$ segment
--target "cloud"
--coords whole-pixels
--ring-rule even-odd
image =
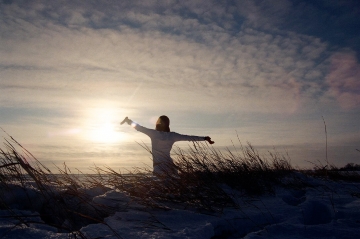
[[[331,66],[329,74],[326,77],[326,82],[329,86],[329,90],[330,94],[336,98],[342,108],[347,109],[360,108],[360,64],[354,52],[345,53],[335,53],[331,58]]]
[[[314,143],[323,142],[323,125],[321,114],[326,118],[329,128],[338,130],[330,136],[341,140],[341,130],[356,134],[353,127],[356,117],[350,112],[359,106],[358,95],[359,62],[356,57],[357,32],[347,35],[346,31],[334,25],[357,30],[356,20],[352,25],[355,10],[349,13],[349,20],[342,5],[336,10],[336,1],[313,2],[280,0],[271,2],[246,0],[238,1],[110,1],[15,1],[0,2],[0,121],[16,137],[43,144],[68,145],[70,137],[76,136],[86,120],[97,115],[96,109],[110,108],[118,110],[114,114],[114,121],[128,115],[146,124],[146,119],[166,113],[172,118],[181,119],[175,129],[186,129],[200,135],[211,133],[215,137],[226,139],[238,128],[242,137],[263,145],[289,144],[307,142]],[[344,53],[342,45],[329,40],[338,35],[351,37],[346,41],[350,50]],[[333,102],[337,102],[345,109],[340,116]],[[71,139],[75,144],[83,144],[83,139]],[[333,115],[338,116],[338,121],[332,125]],[[103,156],[94,152],[94,159]],[[77,153],[87,150],[78,148]],[[69,150],[65,148],[57,151],[62,152]],[[65,157],[77,156],[62,154]]]
[[[201,103],[204,111],[214,107],[213,103],[230,107],[215,107],[220,110],[231,110],[236,105],[236,110],[248,110],[266,112],[270,111],[291,113],[302,107],[303,102],[320,96],[325,92],[323,80],[328,66],[329,45],[319,38],[276,29],[262,30],[251,24],[241,26],[233,19],[238,16],[235,6],[218,5],[213,1],[203,10],[201,1],[176,3],[169,1],[165,8],[156,2],[139,2],[112,4],[105,2],[101,4],[91,3],[85,4],[81,1],[65,4],[45,4],[41,2],[27,5],[28,11],[18,5],[7,5],[6,16],[2,20],[8,23],[0,27],[5,34],[0,46],[2,57],[0,64],[12,67],[2,74],[2,85],[32,88],[42,92],[30,98],[39,104],[46,98],[54,104],[63,98],[67,98],[69,102],[73,99],[105,98],[120,101],[132,94],[128,89],[135,89],[140,83],[144,83],[134,99],[152,105],[164,104],[162,97],[169,94],[176,102],[169,103],[169,108],[174,106],[187,108],[202,97],[211,100],[212,104]],[[255,5],[249,1],[242,1],[243,7],[240,13],[245,17],[245,21],[251,21],[251,14],[257,13],[255,21],[277,24],[276,16],[273,23],[262,13],[267,9],[269,14],[278,13],[285,16],[293,6],[288,1],[277,1],[274,6],[268,8],[265,2]],[[34,69],[30,74],[23,66]],[[32,92],[28,92],[21,96],[22,100]],[[52,91],[54,87],[58,90],[56,94]],[[152,100],[144,100],[151,96]]]
[[[246,18],[246,25],[257,28],[270,29],[275,27],[280,24],[287,15],[293,6],[292,2],[287,0],[279,0],[270,2],[265,0],[256,1],[246,0],[241,1],[236,1],[237,10],[241,13],[240,14]]]
[[[270,2],[265,0],[256,1],[246,0],[236,2],[238,10],[246,20],[244,23],[247,27],[252,27],[272,31],[276,29],[315,37],[338,48],[348,47],[357,52],[357,56],[360,57],[360,38],[358,32],[354,30],[360,27],[359,15],[360,11],[360,7],[357,0],[341,1],[301,1],[279,0]]]

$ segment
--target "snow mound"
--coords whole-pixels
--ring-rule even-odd
[[[310,201],[306,202],[303,208],[303,223],[306,225],[311,225],[326,224],[331,222],[334,217],[334,212],[330,205],[323,203],[325,202],[317,201]]]

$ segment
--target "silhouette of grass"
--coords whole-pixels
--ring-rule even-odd
[[[224,153],[221,152],[204,144],[197,143],[186,152],[179,148],[175,150],[175,166],[178,173],[173,173],[173,170],[167,170],[160,174],[152,174],[149,168],[142,169],[138,168],[131,172],[124,174],[117,172],[113,169],[108,167],[95,167],[96,174],[107,174],[107,180],[106,184],[127,192],[137,200],[142,203],[150,207],[166,208],[167,203],[183,206],[185,208],[193,208],[203,211],[221,211],[227,207],[238,207],[236,202],[229,193],[227,189],[235,189],[242,195],[252,196],[259,195],[266,193],[272,193],[274,184],[281,182],[281,178],[293,171],[290,160],[276,152],[270,154],[270,160],[263,159],[251,144],[241,148],[241,153],[233,153],[229,149]],[[172,165],[167,165],[167,167],[175,167]]]
[[[15,140],[10,136],[11,140],[5,139],[4,149],[0,149],[0,208],[8,211],[7,217],[17,220],[16,226],[29,226],[34,223],[45,224],[57,228],[59,232],[66,232],[75,238],[87,238],[79,231],[82,227],[91,223],[101,223],[107,226],[117,238],[122,237],[104,222],[104,218],[113,214],[117,209],[94,202],[90,191],[97,189],[99,195],[104,193],[110,189],[117,189],[129,195],[131,199],[148,208],[160,208],[166,210],[173,208],[191,209],[203,213],[223,212],[225,208],[232,207],[240,210],[243,203],[251,204],[251,200],[260,195],[274,193],[274,188],[279,185],[289,188],[301,189],[308,186],[298,171],[291,166],[289,155],[280,154],[275,150],[263,156],[249,143],[244,146],[240,143],[240,147],[223,151],[217,150],[206,144],[196,143],[186,151],[179,148],[175,148],[174,165],[165,165],[177,169],[175,174],[173,169],[160,174],[153,174],[150,167],[146,168],[135,168],[129,172],[123,173],[107,166],[93,166],[94,173],[87,175],[78,172],[80,179],[64,164],[62,168],[57,167],[58,173],[53,173]],[[359,174],[350,174],[340,170],[326,162],[325,166],[320,163],[312,170],[304,172],[307,176],[324,177],[333,180],[359,180]],[[36,214],[26,215],[15,209],[34,211]],[[354,196],[358,196],[358,192],[354,192]]]
[[[344,168],[340,168],[334,165],[330,164],[325,165],[325,166],[321,164],[316,164],[313,169],[314,170],[310,170],[306,171],[306,174],[315,177],[324,178],[322,179],[337,181],[360,182],[360,175],[358,171],[355,171]]]
[[[0,209],[7,209],[10,215],[5,216],[18,220],[16,226],[25,226],[29,227],[30,224],[46,224],[58,229],[59,232],[67,232],[71,236],[75,238],[87,238],[78,230],[82,227],[91,223],[102,223],[108,225],[103,221],[104,217],[109,216],[110,209],[105,205],[97,204],[93,202],[91,197],[86,193],[89,186],[83,181],[78,179],[64,163],[63,169],[58,168],[59,173],[55,174],[42,164],[29,152],[10,136],[12,141],[5,139],[5,148],[0,150]],[[34,211],[36,211],[35,215],[25,215],[16,209]],[[115,236],[121,237],[114,232]],[[16,204],[15,208],[10,207]]]

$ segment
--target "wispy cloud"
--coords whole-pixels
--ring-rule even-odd
[[[239,108],[266,111],[270,110],[291,112],[301,105],[302,100],[308,100],[325,93],[326,84],[324,80],[329,63],[328,58],[331,53],[327,44],[316,37],[308,36],[274,28],[271,32],[265,29],[264,22],[274,25],[280,24],[282,18],[295,8],[289,1],[276,1],[271,7],[265,2],[255,5],[250,1],[241,1],[232,8],[227,8],[214,2],[204,6],[202,1],[175,3],[168,1],[171,11],[157,2],[146,3],[140,2],[118,4],[71,2],[64,4],[38,2],[34,4],[19,5],[15,4],[5,6],[3,22],[7,22],[1,30],[5,37],[2,46],[3,59],[2,64],[10,64],[18,69],[19,78],[25,77],[25,69],[21,70],[21,65],[40,70],[40,76],[31,78],[31,85],[44,85],[44,78],[57,86],[59,90],[82,91],[85,83],[86,94],[101,95],[100,90],[114,91],[130,84],[133,88],[141,82],[147,82],[148,92],[143,95],[150,95],[160,84],[204,94],[210,97],[225,98],[218,101],[222,103],[230,99],[241,103]],[[57,73],[50,76],[41,71],[41,67],[56,69]],[[233,19],[242,16],[247,25],[241,26]],[[273,22],[268,18],[276,13]],[[190,98],[188,104],[198,99]],[[111,21],[113,25],[105,25]],[[222,21],[230,25],[225,26]]]
[[[343,108],[347,109],[360,108],[360,64],[355,55],[354,52],[344,53],[338,53],[334,54],[331,58],[331,66],[329,74],[326,77],[326,81],[329,86],[329,90],[331,95],[335,97],[339,103]]]
[[[316,129],[322,130],[322,120],[320,126],[316,123],[323,113],[326,119],[331,116],[328,128],[335,128],[339,125],[355,125],[351,112],[360,110],[359,87],[359,34],[354,31],[359,26],[357,1],[292,1],[288,0],[262,1],[243,0],[235,1],[204,1],[200,0],[178,1],[167,0],[155,1],[51,1],[6,1],[0,2],[0,123],[6,123],[12,130],[20,122],[28,121],[31,127],[23,125],[19,131],[31,134],[34,130],[38,139],[43,135],[52,135],[52,139],[75,132],[94,109],[110,107],[117,109],[115,119],[130,111],[133,116],[154,115],[170,112],[185,122],[199,114],[198,125],[205,125],[207,130],[213,125],[218,125],[212,132],[241,128],[243,135],[268,145],[291,140],[298,143],[311,137],[314,142],[319,142],[319,137],[312,136]],[[352,138],[357,130],[342,127],[346,131]],[[282,125],[287,120],[297,121],[295,124]],[[263,138],[253,133],[257,131],[265,132]],[[331,120],[338,122],[331,125]],[[180,127],[188,127],[185,123]]]

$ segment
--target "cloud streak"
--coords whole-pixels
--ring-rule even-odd
[[[86,111],[99,107],[112,106],[140,117],[151,112],[151,116],[165,112],[191,117],[195,114],[213,117],[220,115],[230,120],[231,127],[241,127],[244,114],[252,116],[245,119],[251,122],[260,118],[264,128],[256,125],[249,131],[264,130],[272,117],[277,119],[276,124],[290,118],[304,114],[308,116],[303,118],[306,123],[327,113],[333,116],[341,113],[347,117],[343,122],[352,122],[350,112],[360,110],[359,95],[359,35],[346,33],[357,26],[359,21],[354,18],[357,11],[353,1],[348,2],[320,1],[313,2],[293,0],[259,1],[243,0],[226,2],[222,1],[112,1],[66,1],[62,2],[32,1],[15,1],[0,2],[0,107],[0,111],[7,113],[6,107],[27,108],[34,114],[32,124],[43,116],[49,120],[59,122],[55,125],[67,124],[66,128],[76,128],[80,123],[70,117],[80,117]],[[19,114],[9,114],[3,122],[18,122]],[[58,132],[53,130],[43,130],[40,132]],[[26,119],[30,119],[31,115],[25,113]],[[337,35],[350,37],[345,40]],[[60,115],[58,109],[65,110]],[[211,122],[206,116],[204,121]]]
[[[328,83],[329,87],[330,94],[336,98],[339,103],[343,108],[347,109],[360,108],[360,64],[357,59],[355,54],[352,52],[349,53],[338,53],[334,54],[331,58],[331,66],[329,74],[326,77],[326,82]]]
[[[255,6],[251,1],[242,1],[236,6],[239,11],[229,10],[222,6],[213,10],[214,1],[206,8],[200,2],[166,3],[172,6],[170,11],[157,2],[147,3],[137,2],[130,4],[110,5],[106,2],[100,5],[94,5],[77,2],[59,5],[55,3],[49,6],[40,1],[36,4],[19,5],[15,4],[5,6],[3,22],[7,23],[1,29],[5,37],[1,50],[4,56],[2,64],[16,68],[19,79],[24,76],[27,69],[37,70],[42,73],[28,83],[33,87],[44,87],[44,78],[60,90],[81,91],[85,88],[88,93],[98,95],[103,90],[121,88],[125,85],[136,85],[140,82],[147,82],[149,92],[159,84],[205,94],[209,97],[231,98],[235,101],[248,102],[240,107],[251,109],[293,112],[304,102],[310,101],[327,94],[326,87],[329,83],[325,78],[331,62],[331,51],[327,43],[318,38],[277,29],[271,31],[258,29],[260,25],[266,30],[263,20],[272,25],[280,24],[282,18],[292,11],[295,6],[287,1],[278,1],[272,6],[267,6],[265,2]],[[246,24],[241,26],[233,19],[240,14]],[[43,68],[57,71],[51,77],[43,72]],[[117,26],[104,27],[109,19]],[[269,21],[268,16],[277,13],[273,21]],[[220,23],[224,18],[229,26]],[[5,79],[15,78],[5,74]],[[282,94],[282,101],[276,100]],[[332,96],[336,92],[331,88]]]

